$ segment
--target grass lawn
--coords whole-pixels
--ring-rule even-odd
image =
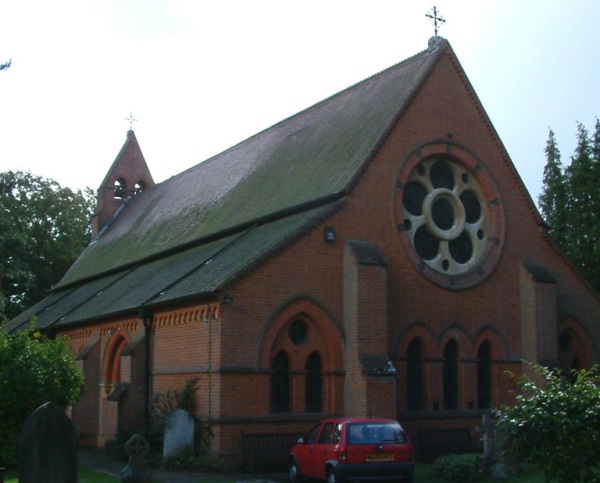
[[[113,476],[82,466],[79,467],[80,483],[121,483],[121,478]],[[18,470],[9,470],[5,472],[4,483],[18,483]]]
[[[415,483],[448,483],[448,480],[443,479],[435,475],[433,465],[429,465],[417,464],[415,472]],[[517,478],[510,478],[507,480],[496,480],[490,479],[478,480],[478,483],[497,483],[500,481],[504,481],[516,483],[544,483],[545,481],[543,473],[538,470],[530,470],[523,475]]]
[[[83,466],[79,466],[80,483],[120,483],[122,479]],[[433,465],[428,465],[418,464],[415,473],[415,483],[447,483],[449,482],[436,476],[433,469]],[[539,471],[528,471],[526,474],[518,478],[511,478],[505,481],[516,483],[545,483],[543,474]],[[18,470],[5,471],[4,483],[18,483]],[[479,480],[479,483],[497,483],[498,480],[487,479],[485,480]],[[219,478],[220,483],[229,483],[229,480]],[[233,483],[237,480],[230,480]]]

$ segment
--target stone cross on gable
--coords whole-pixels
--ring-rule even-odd
[[[438,15],[438,11],[436,6],[434,6],[432,10],[433,13],[428,13],[427,12],[426,17],[432,19],[434,23],[434,29],[435,35],[437,38],[438,34],[438,23],[439,23],[441,27],[441,24],[445,23],[445,19],[443,17],[439,16]]]

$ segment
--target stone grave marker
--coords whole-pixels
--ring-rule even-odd
[[[163,457],[166,458],[180,454],[184,449],[188,448],[193,449],[194,441],[194,419],[188,412],[182,409],[177,409],[165,418],[164,440],[163,451]]]
[[[485,474],[489,474],[492,467],[496,462],[495,457],[495,427],[492,422],[490,413],[486,413],[482,414],[482,425],[476,427],[476,431],[483,433],[483,448],[484,452],[481,466]]]
[[[35,410],[26,421],[22,429],[19,440],[19,483],[76,483],[78,479],[78,473],[77,438],[74,426],[63,410],[52,403],[46,403]]]
[[[121,472],[121,482],[152,482],[152,472],[148,468],[146,460],[146,457],[150,451],[150,446],[147,440],[141,435],[135,434],[125,443],[125,451],[128,456],[128,464]]]

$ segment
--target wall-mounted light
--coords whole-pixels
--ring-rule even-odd
[[[328,243],[334,243],[336,239],[336,233],[334,228],[332,227],[325,227],[324,230],[325,241]]]
[[[233,303],[234,299],[233,295],[226,294],[222,302],[223,305],[230,305]]]

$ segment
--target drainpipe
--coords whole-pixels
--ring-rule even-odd
[[[208,419],[209,425],[212,420],[212,376],[211,378],[212,370],[212,338],[213,322],[213,318],[209,316],[207,324],[208,334],[208,365],[207,369],[208,387]]]
[[[153,315],[152,310],[148,308],[142,308],[141,313],[141,317],[145,332],[145,366],[144,383],[145,387],[144,404],[146,427],[149,427],[151,416],[151,404],[152,394],[151,377],[152,373],[151,360],[152,362],[151,353],[151,334]]]

